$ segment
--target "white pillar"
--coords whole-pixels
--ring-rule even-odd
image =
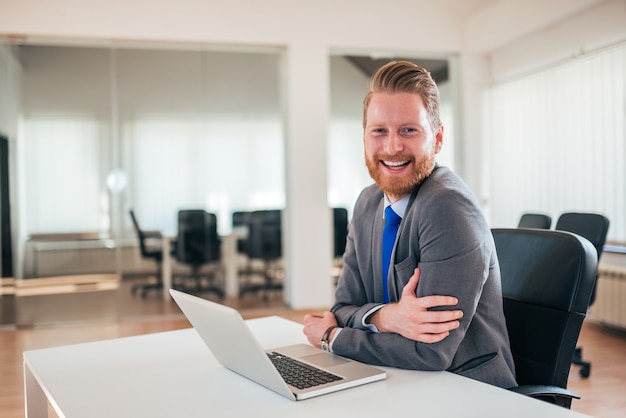
[[[327,142],[330,109],[329,52],[324,46],[314,43],[305,45],[298,44],[288,47],[284,62],[284,108],[286,124],[286,195],[287,203],[283,221],[283,253],[285,260],[285,300],[293,309],[330,307],[333,293],[331,277],[331,222],[327,199]]]

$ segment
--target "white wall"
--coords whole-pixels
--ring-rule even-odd
[[[495,82],[561,61],[576,57],[586,52],[591,51],[617,43],[626,41],[626,3],[622,0],[606,0],[600,2],[592,7],[535,31],[522,38],[494,50],[491,54],[491,76]]]

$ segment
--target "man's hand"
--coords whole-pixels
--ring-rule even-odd
[[[303,323],[304,327],[303,331],[310,343],[315,346],[319,347],[324,333],[329,327],[338,325],[335,316],[330,312],[325,312],[321,315],[305,315]]]
[[[427,296],[419,298],[415,294],[421,271],[416,267],[415,272],[403,289],[400,302],[386,305],[372,315],[369,322],[377,327],[379,332],[393,332],[415,341],[426,343],[433,343],[441,341],[449,335],[450,331],[458,328],[460,324],[458,320],[464,313],[460,310],[429,311],[430,307],[453,306],[458,304],[457,298],[449,296]]]

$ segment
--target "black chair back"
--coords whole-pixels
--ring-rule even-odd
[[[134,210],[130,209],[129,212],[133,225],[138,237],[140,252],[142,258],[151,259],[156,262],[156,282],[152,282],[136,284],[131,287],[131,293],[134,294],[139,290],[144,298],[150,290],[160,290],[162,287],[162,268],[161,264],[163,259],[162,240],[162,235],[160,231],[146,231],[140,228]]]
[[[531,213],[526,213],[522,215],[518,224],[518,228],[528,228],[549,229],[551,228],[552,220],[550,216],[545,214]]]
[[[160,242],[155,247],[149,247],[147,243],[148,239],[155,240],[153,239],[160,240],[161,238],[161,233],[158,231],[151,231],[147,232],[140,228],[134,210],[132,208],[127,212],[130,214],[130,218],[133,222],[133,226],[139,240],[139,248],[142,257],[147,258],[152,258],[160,262],[163,258],[163,253]]]
[[[609,219],[603,215],[594,213],[582,213],[568,212],[559,216],[555,229],[575,233],[589,240],[596,249],[599,259],[602,253],[609,227]]]
[[[249,229],[250,218],[252,212],[248,211],[236,211],[232,213],[232,225],[233,229],[243,227],[247,230]],[[243,254],[247,255],[248,251],[248,240],[247,236],[244,238],[239,238],[237,241],[237,252]]]
[[[247,249],[248,257],[252,259],[261,259],[267,261],[276,260],[282,258],[282,237],[281,210],[262,210],[251,212],[249,219],[248,230]]]
[[[217,219],[215,214],[199,209],[192,210],[181,210],[178,214],[178,234],[176,248],[176,258],[179,262],[194,265],[198,265],[220,260],[221,251],[220,250],[221,244],[219,236],[217,232]]]
[[[596,251],[589,241],[569,232],[537,229],[492,229],[499,261],[502,281],[503,303],[514,361],[519,385],[551,385],[566,389],[572,359],[582,324],[585,317],[596,278],[597,260]]]
[[[345,251],[346,244],[349,224],[348,219],[348,213],[347,209],[343,208],[333,208],[333,225],[334,247],[334,257],[342,257]]]
[[[585,213],[569,212],[559,215],[555,229],[574,233],[588,239],[596,249],[598,260],[600,259],[605,244],[609,226],[609,219],[603,215],[594,213]],[[595,286],[594,288],[590,303],[593,304],[595,297]]]

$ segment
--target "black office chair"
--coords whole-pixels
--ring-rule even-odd
[[[180,263],[190,265],[191,273],[187,276],[183,276],[183,286],[185,290],[194,293],[215,293],[220,299],[224,297],[223,275],[221,273],[221,240],[217,232],[217,218],[215,214],[198,209],[199,210],[179,210],[178,215],[178,232],[176,248],[176,260]],[[212,268],[209,272],[202,268],[208,265]]]
[[[572,399],[579,399],[578,395],[566,389],[572,358],[589,303],[596,278],[597,258],[595,249],[588,240],[570,232],[536,229],[515,229],[492,229],[500,265],[504,310],[519,387],[511,390],[565,407],[570,408]]]
[[[521,217],[518,224],[518,228],[529,228],[550,229],[551,227],[552,220],[550,216],[545,214],[533,213],[524,213]]]
[[[130,209],[129,213],[139,241],[140,253],[143,258],[154,260],[156,264],[155,280],[147,283],[136,284],[131,287],[131,292],[133,295],[139,290],[142,298],[146,297],[147,293],[152,290],[160,290],[163,288],[162,275],[162,263],[163,257],[162,246],[162,236],[160,231],[145,231],[141,229],[135,215],[134,210]]]
[[[345,251],[346,244],[349,224],[348,219],[348,213],[347,209],[343,208],[333,208],[333,227],[334,249],[334,258],[341,258]]]
[[[596,249],[599,261],[604,247],[609,226],[609,219],[600,214],[590,213],[581,213],[569,212],[559,215],[555,229],[571,232],[579,235],[589,240]],[[573,357],[572,363],[581,366],[580,373],[581,377],[585,378],[589,377],[591,369],[591,362],[582,359],[582,347],[577,347]],[[595,300],[596,287],[594,286],[590,302],[591,306]]]
[[[335,286],[337,283],[343,267],[343,255],[345,250],[347,239],[349,223],[348,218],[348,211],[344,208],[336,208],[338,207],[332,209],[333,225],[333,259],[331,276]]]
[[[281,265],[282,257],[282,233],[281,210],[259,210],[250,213],[248,221],[248,237],[246,243],[246,250],[248,258],[248,267],[239,274],[244,278],[240,286],[239,293],[240,297],[247,293],[255,293],[262,292],[266,300],[269,291],[279,291],[283,290],[282,277],[283,270]],[[261,278],[260,282],[254,278]]]
[[[232,226],[234,230],[241,227],[248,229],[249,227],[250,217],[252,212],[248,211],[236,211],[232,213]],[[248,240],[247,236],[244,238],[239,238],[237,241],[237,252],[241,254],[247,255],[247,244]]]

